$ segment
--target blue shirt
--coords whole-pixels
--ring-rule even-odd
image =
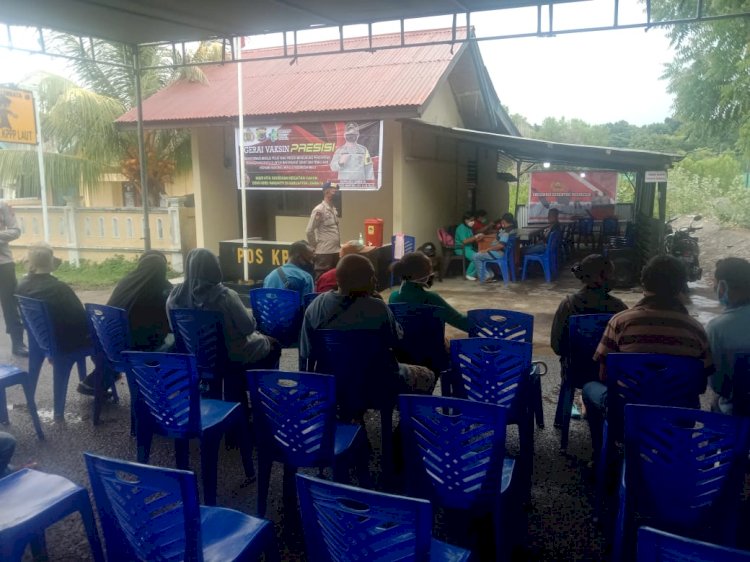
[[[750,351],[750,333],[747,329],[750,325],[750,304],[729,308],[722,314],[716,317],[709,322],[706,329],[715,367],[715,371],[711,383],[714,390],[725,398],[730,398],[732,389],[732,374],[735,353]]]
[[[302,298],[305,294],[314,293],[314,286],[312,277],[309,273],[292,263],[287,263],[281,266],[288,281],[286,285],[279,274],[279,268],[275,269],[264,278],[263,288],[277,288],[297,291]]]

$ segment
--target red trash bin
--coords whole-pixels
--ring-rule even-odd
[[[378,247],[383,245],[383,226],[384,222],[383,219],[376,218],[365,219],[365,233],[364,238],[366,246],[374,246]]]

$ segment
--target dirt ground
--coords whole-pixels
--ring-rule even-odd
[[[559,453],[559,432],[551,426],[559,388],[559,364],[549,348],[549,335],[552,318],[561,299],[579,286],[567,267],[557,282],[547,285],[537,276],[530,280],[505,287],[501,284],[489,284],[485,286],[456,277],[435,284],[434,289],[458,309],[497,308],[527,312],[535,316],[534,357],[548,362],[550,371],[542,380],[546,427],[537,431],[535,437],[535,458],[531,504],[524,514],[527,530],[524,560],[600,560],[606,557],[606,542],[600,528],[592,522],[592,503],[593,489],[586,463],[590,457],[589,435],[585,421],[572,421],[568,454]],[[23,394],[17,387],[8,390],[11,425],[0,428],[13,434],[19,440],[14,463],[39,462],[39,469],[63,475],[84,486],[89,485],[81,453],[87,451],[130,460],[135,459],[135,444],[129,435],[129,399],[125,382],[118,383],[121,403],[104,407],[102,425],[91,426],[91,400],[69,388],[65,423],[52,423],[51,368],[45,363],[37,392],[37,402],[47,441],[37,441],[26,410]],[[704,229],[699,233],[705,277],[692,285],[691,314],[704,323],[720,311],[709,282],[716,259],[732,255],[750,258],[750,230],[721,228],[709,221],[703,221]],[[218,504],[252,514],[256,513],[257,485],[242,486],[243,478],[237,451],[221,450]],[[50,561],[89,560],[89,552],[79,517],[71,516],[47,532]],[[281,500],[281,469],[276,465],[271,484],[268,516],[276,525],[282,560],[304,560],[304,549],[300,537],[285,534],[285,515]],[[173,450],[170,441],[155,439],[151,463],[162,466],[174,466]],[[368,431],[373,448],[373,468],[377,465],[379,454],[378,419],[368,419]],[[27,363],[11,356],[8,339],[0,334],[0,361],[26,367]],[[79,291],[82,302],[105,303],[111,291]],[[296,350],[288,349],[282,355],[282,369],[297,369]],[[640,298],[640,290],[614,291],[630,306]],[[200,475],[197,445],[192,448],[191,467]],[[448,327],[448,337],[465,337],[462,333]],[[514,451],[516,435],[510,430],[509,447]],[[711,399],[705,395],[704,405]]]

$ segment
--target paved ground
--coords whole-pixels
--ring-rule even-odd
[[[546,429],[537,431],[531,507],[528,513],[527,559],[546,560],[599,560],[604,557],[605,545],[600,531],[591,521],[592,488],[585,465],[590,455],[588,431],[583,421],[572,421],[569,453],[563,457],[559,452],[559,432],[551,427],[559,386],[559,366],[549,347],[548,339],[552,317],[563,295],[577,289],[577,281],[567,272],[555,285],[546,285],[535,280],[507,288],[497,284],[483,286],[456,278],[435,285],[434,289],[459,309],[484,308],[505,308],[532,313],[535,317],[534,356],[549,363],[550,371],[543,381]],[[75,382],[70,382],[65,423],[52,423],[51,368],[45,364],[40,378],[37,401],[47,439],[43,442],[37,441],[28,417],[22,392],[15,388],[8,391],[11,425],[0,429],[11,432],[19,440],[14,462],[21,464],[36,460],[41,470],[63,475],[83,485],[88,485],[81,453],[87,451],[131,460],[135,460],[135,442],[129,435],[129,400],[126,383],[119,382],[120,404],[105,407],[101,425],[95,428],[91,425],[92,399],[75,393]],[[256,485],[242,487],[243,476],[238,451],[221,451],[218,504],[253,514],[256,510]],[[78,516],[73,516],[49,529],[47,534],[51,561],[89,560],[89,552]],[[282,558],[286,560],[304,559],[298,538],[282,534],[283,518],[280,499],[281,481],[280,470],[273,474],[268,516],[276,522],[282,547]],[[693,314],[705,322],[718,310],[708,287],[699,283],[694,288]],[[164,466],[173,466],[173,454],[170,442],[156,438],[153,446],[152,463]],[[80,292],[82,302],[104,303],[109,295],[109,291]],[[11,356],[7,338],[0,337],[0,360],[26,366]],[[296,369],[296,350],[284,350],[281,368]],[[616,292],[627,304],[632,304],[641,296],[637,291]],[[378,423],[371,419],[368,425],[371,443],[378,444],[380,439],[373,433]],[[197,447],[193,447],[191,462],[196,473],[200,471]],[[515,446],[515,436],[510,432],[509,439],[511,451]],[[449,328],[448,336],[457,336],[461,334]]]

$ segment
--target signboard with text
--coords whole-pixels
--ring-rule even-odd
[[[546,223],[549,209],[555,208],[560,211],[560,221],[573,220],[573,218],[591,216],[597,220],[613,214],[617,195],[618,172],[604,171],[550,171],[548,172],[531,172],[530,177],[529,210],[529,223]]]
[[[245,127],[242,137],[242,151],[245,162],[244,188],[257,190],[297,190],[318,189],[326,181],[338,183],[341,190],[361,191],[378,190],[381,186],[382,138],[382,121],[377,121],[357,122],[335,122],[296,124],[282,123],[271,125]]]
[[[27,144],[37,144],[37,136],[33,95],[31,91],[8,88],[0,88],[0,142]]]

